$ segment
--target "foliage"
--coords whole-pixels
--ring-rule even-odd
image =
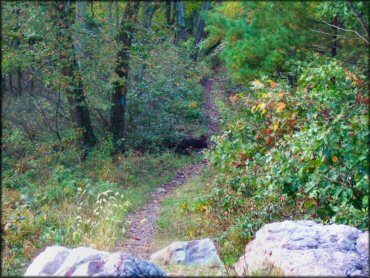
[[[242,251],[244,245],[264,223],[286,219],[313,219],[327,223],[333,222],[352,225],[365,230],[368,226],[368,154],[368,100],[364,95],[366,77],[332,60],[323,61],[321,56],[304,65],[297,90],[290,92],[285,85],[266,78],[254,81],[246,92],[230,96],[232,114],[228,120],[223,134],[215,138],[216,147],[207,154],[216,172],[209,195],[199,199],[195,205],[205,212],[207,225],[218,222],[218,233],[223,244],[223,253],[231,255]]]
[[[118,158],[118,162],[113,162],[109,154],[109,141],[99,146],[100,148],[91,153],[84,163],[79,164],[79,153],[76,146],[64,150],[64,153],[53,151],[52,145],[42,144],[36,153],[28,153],[28,158],[18,161],[16,167],[4,167],[3,177],[4,193],[3,203],[4,251],[3,269],[5,275],[21,275],[32,258],[47,245],[57,244],[72,247],[84,245],[102,249],[112,248],[117,240],[122,239],[127,228],[126,217],[129,210],[143,204],[149,197],[152,190],[159,185],[168,181],[174,176],[173,171],[182,167],[191,161],[193,157],[180,157],[172,153],[152,154],[131,153]],[[13,141],[17,139],[23,142],[23,135],[20,130],[16,135],[10,136]],[[16,150],[21,150],[16,143],[12,146]],[[4,161],[10,161],[9,157],[5,154]]]
[[[201,74],[199,67],[193,63],[189,56],[191,44],[175,47],[168,35],[159,36],[155,31],[151,30],[143,34],[147,43],[154,46],[149,50],[146,45],[136,44],[132,56],[133,69],[137,76],[131,86],[131,91],[128,101],[128,144],[136,149],[147,150],[164,146],[166,142],[175,142],[180,141],[187,135],[205,132],[206,128],[203,112],[203,96],[200,82]],[[198,121],[198,125],[193,125],[194,121]],[[138,113],[142,116],[137,117]]]
[[[212,41],[216,38],[222,39],[224,43],[222,54],[228,68],[236,79],[240,81],[258,76],[262,73],[271,73],[289,71],[289,67],[292,60],[297,59],[300,50],[306,43],[309,38],[309,34],[305,30],[306,19],[303,15],[310,7],[309,3],[305,2],[227,2],[217,7],[215,12],[209,16],[208,20],[210,36],[207,41]]]
[[[210,163],[206,178],[192,180],[186,187],[167,200],[159,223],[164,235],[166,230],[180,237],[191,238],[207,236],[216,239],[225,263],[232,264],[258,229],[265,223],[286,219],[312,219],[326,223],[350,224],[364,230],[368,228],[368,158],[369,154],[368,111],[369,101],[365,91],[368,85],[369,1],[317,2],[249,1],[213,1],[206,13],[202,10],[203,2],[187,2],[178,10],[174,1],[153,2],[148,5],[139,5],[137,16],[125,16],[127,2],[31,2],[7,1],[2,4],[2,79],[3,105],[2,148],[3,190],[4,274],[21,275],[32,257],[47,245],[59,244],[71,247],[82,244],[104,249],[113,248],[116,241],[124,237],[127,213],[145,202],[154,188],[172,178],[173,171],[194,160],[193,156],[179,156],[167,150],[186,137],[208,134],[203,89],[211,91],[218,107],[222,132],[214,137],[214,144],[206,156]],[[204,33],[199,20],[199,14],[205,14],[207,25]],[[116,145],[125,144],[126,153],[116,154]],[[125,34],[126,40],[119,40],[118,34]],[[176,15],[186,25],[180,27]],[[176,219],[184,219],[183,223],[174,223]],[[80,145],[88,146],[88,154]],[[184,40],[179,42],[179,32]]]
[[[210,34],[203,45],[210,45],[218,40],[222,40],[222,50],[221,55],[234,79],[241,83],[247,84],[249,81],[267,74],[276,78],[282,78],[296,75],[296,63],[306,59],[307,50],[313,50],[319,53],[330,56],[334,55],[337,59],[347,61],[365,69],[368,64],[368,57],[367,53],[369,42],[369,36],[365,34],[360,22],[355,13],[347,2],[317,2],[244,1],[240,2],[226,2],[216,6],[215,11],[208,16],[208,24],[207,28]],[[368,22],[369,2],[355,2],[354,5],[357,12],[361,14],[365,22]],[[330,24],[336,24],[334,29]],[[336,23],[332,21],[336,18]]]

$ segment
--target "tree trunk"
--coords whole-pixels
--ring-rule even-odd
[[[17,83],[18,91],[18,95],[22,95],[23,90],[22,89],[22,79],[23,73],[20,67],[17,67]]]
[[[17,89],[18,93],[16,94],[21,95],[22,93],[22,71],[20,67],[19,66],[16,68],[17,76]],[[20,28],[20,20],[19,22],[20,14],[20,8],[18,7],[15,12],[18,18],[16,30],[16,32],[18,32]],[[20,48],[21,40],[20,42],[20,37],[17,35],[15,38],[15,46],[18,50]]]
[[[6,87],[6,76],[2,74],[1,83],[1,89],[3,93],[4,94],[7,88]]]
[[[297,77],[295,75],[289,74],[287,76],[289,84],[289,86],[291,87],[292,93],[295,90],[297,82]]]
[[[204,1],[202,5],[202,7],[201,11],[199,15],[198,22],[194,33],[195,41],[195,52],[193,57],[192,57],[194,61],[197,61],[199,49],[199,43],[200,43],[202,39],[204,39],[206,35],[205,28],[205,22],[204,13],[208,11],[211,7],[211,2],[209,1]]]
[[[76,4],[76,19],[77,27],[78,29],[82,29],[84,32],[88,29],[87,25],[88,15],[88,5],[87,1],[77,1]],[[74,39],[74,46],[77,59],[77,63],[81,72],[83,71],[81,62],[84,56],[84,51],[86,43],[85,44],[85,39],[83,36],[79,36]]]
[[[173,24],[171,16],[171,0],[166,0],[166,7],[165,5],[166,17],[167,25],[170,26]]]
[[[200,13],[201,12],[197,10],[193,10],[190,15],[188,19],[188,33],[190,34],[194,34],[196,27],[197,23]]]
[[[113,24],[113,18],[112,7],[113,3],[112,1],[109,5],[108,9],[108,13],[109,23],[112,24]]]
[[[177,34],[175,40],[175,44],[178,44],[187,40],[186,29],[186,14],[185,5],[183,1],[177,1],[176,4],[176,10],[178,27]]]
[[[81,147],[86,151],[90,148],[95,145],[97,141],[91,124],[90,115],[87,106],[80,72],[78,67],[76,54],[71,33],[71,26],[73,23],[73,16],[71,11],[70,2],[64,1],[66,2],[58,2],[54,4],[56,8],[59,21],[57,26],[59,27],[57,36],[60,44],[60,49],[59,49],[62,68],[62,75],[70,80],[66,90],[66,94],[72,120],[77,130]],[[70,55],[66,55],[67,52]]]
[[[145,11],[144,26],[145,30],[146,29],[150,28],[152,24],[152,20],[155,12],[159,7],[159,3],[157,2],[153,2],[155,3],[148,3],[148,5]]]
[[[113,136],[114,148],[114,153],[125,151],[123,142],[125,125],[124,125],[126,106],[127,85],[129,73],[129,59],[130,57],[129,52],[132,44],[132,40],[135,30],[135,26],[139,9],[139,2],[135,1],[129,1],[126,5],[119,33],[116,39],[121,47],[122,48],[118,51],[115,72],[121,80],[113,82],[112,105],[110,123],[110,129]]]
[[[152,21],[155,11],[159,8],[159,4],[160,3],[156,2],[152,4],[147,6],[145,12],[145,16],[143,24],[146,31],[143,32],[149,32],[151,31]],[[138,81],[144,78],[144,74],[147,66],[147,62],[146,60],[148,56],[148,51],[149,53],[150,49],[147,49],[143,51],[143,62],[141,68],[141,69],[136,76],[134,79]],[[147,45],[148,41],[148,35],[144,35],[142,39],[142,45]]]
[[[14,94],[13,80],[13,76],[12,72],[9,72],[8,76],[9,80],[9,92],[11,95]]]

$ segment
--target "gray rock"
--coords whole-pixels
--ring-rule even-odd
[[[245,249],[245,253],[239,260],[234,267],[237,274],[241,276],[246,275],[272,275],[295,276],[368,276],[369,270],[368,259],[368,232],[363,232],[353,227],[345,225],[325,225],[316,223],[312,221],[285,221],[264,225],[256,234],[255,239],[248,244]]]
[[[166,189],[162,187],[159,187],[157,190],[157,191],[159,194],[166,193]]]
[[[165,273],[157,266],[147,261],[136,258],[128,254],[122,253],[112,253],[101,251],[86,247],[80,247],[73,249],[68,249],[64,247],[57,246],[53,246],[45,249],[41,254],[37,256],[28,268],[24,276],[111,276],[165,276]]]
[[[175,242],[163,249],[162,249],[151,255],[150,260],[155,263],[162,266],[171,266],[178,265],[196,267],[206,267],[218,270],[217,273],[223,273],[224,269],[224,266],[218,254],[215,246],[212,240],[208,238],[204,239],[185,242]]]

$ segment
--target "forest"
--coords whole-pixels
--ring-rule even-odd
[[[2,207],[1,235],[2,275],[22,275],[33,258],[47,246],[60,245],[68,247],[87,246],[107,251],[120,250],[133,235],[135,213],[149,203],[162,185],[177,183],[175,194],[168,193],[161,204],[156,226],[156,234],[140,240],[155,249],[172,241],[212,237],[226,267],[235,263],[247,244],[264,224],[280,221],[305,219],[327,224],[333,223],[350,225],[364,231],[369,229],[369,82],[369,1],[182,1],[167,0],[163,1],[1,1],[1,73],[2,127],[1,131]]]

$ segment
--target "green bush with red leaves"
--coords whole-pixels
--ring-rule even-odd
[[[245,244],[263,224],[284,219],[311,219],[327,223],[333,222],[352,225],[365,230],[368,225],[368,153],[368,100],[365,96],[366,88],[366,78],[332,60],[322,66],[315,60],[306,65],[300,76],[297,88],[292,90],[282,83],[264,78],[254,81],[245,93],[235,94],[230,97],[231,114],[223,134],[215,138],[216,146],[208,155],[213,167],[217,171],[210,194],[197,202],[211,208],[207,213],[210,223],[218,223],[224,232],[221,236],[221,242],[230,246],[238,246],[243,249]]]

